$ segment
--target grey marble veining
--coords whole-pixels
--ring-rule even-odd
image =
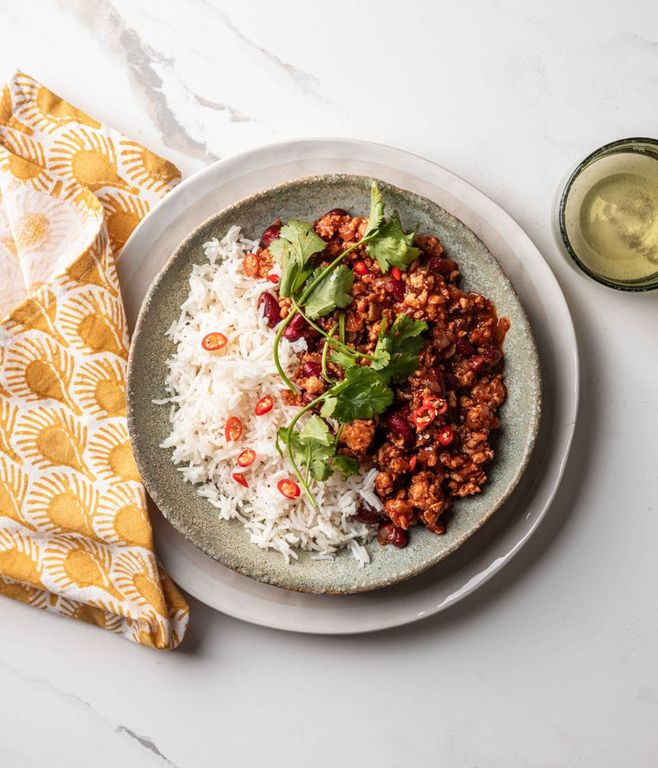
[[[658,626],[655,601],[658,479],[655,472],[656,340],[657,297],[626,297],[606,292],[570,270],[552,239],[551,214],[554,197],[565,172],[598,145],[627,135],[658,135],[656,108],[658,17],[652,0],[551,0],[500,0],[486,4],[458,0],[303,3],[298,0],[42,0],[34,3],[0,0],[2,71],[21,68],[91,113],[116,125],[169,157],[188,174],[210,161],[286,137],[350,136],[402,147],[441,163],[479,187],[507,209],[533,237],[564,289],[576,323],[583,369],[581,404],[568,499],[548,516],[525,550],[495,579],[453,610],[414,626],[365,637],[299,637],[244,624],[193,602],[189,635],[183,648],[168,655],[142,649],[99,630],[0,599],[0,767],[5,768],[172,768],[332,767],[337,761],[388,768],[620,768],[655,768],[657,751],[658,665],[655,648]]]
[[[163,80],[159,72],[160,68],[173,73],[174,59],[159,52],[146,43],[135,29],[129,26],[110,1],[99,5],[90,3],[86,0],[62,0],[63,7],[73,12],[95,37],[98,43],[119,54],[124,58],[134,89],[162,137],[165,145],[207,163],[217,159],[204,143],[192,138],[178,118],[162,89]],[[211,106],[198,101],[203,107]]]

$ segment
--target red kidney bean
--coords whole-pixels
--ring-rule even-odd
[[[314,376],[318,377],[321,375],[322,369],[320,364],[316,362],[312,361],[306,361],[302,366],[301,371],[303,376],[308,377]]]
[[[414,445],[414,434],[412,428],[403,414],[398,412],[390,415],[387,422],[388,429],[395,435],[401,438],[406,446]]]
[[[378,523],[381,518],[380,514],[366,502],[363,499],[356,514],[356,518],[361,522],[370,525]]]
[[[286,328],[283,335],[288,341],[295,341],[302,337],[307,324],[302,315],[296,314]]]
[[[348,212],[344,209],[340,208],[335,208],[330,210],[324,215],[330,215],[349,216]]]
[[[446,384],[444,375],[441,369],[437,366],[433,366],[431,369],[432,377],[436,380],[437,388],[437,394],[441,396],[445,395]]]
[[[264,292],[258,297],[257,306],[267,320],[269,327],[273,327],[278,324],[281,319],[279,304],[274,296],[268,292]]]
[[[277,221],[273,223],[273,224],[266,228],[262,234],[260,242],[260,247],[265,248],[269,248],[271,242],[279,237],[280,230],[282,225],[281,221]]]
[[[458,267],[457,263],[449,259],[443,258],[437,256],[433,256],[428,259],[427,263],[429,271],[439,273],[444,275],[448,275],[457,269]]]
[[[392,278],[387,282],[386,287],[389,292],[394,296],[396,300],[400,302],[404,300],[406,287],[404,281]]]
[[[447,386],[451,389],[456,390],[460,388],[460,382],[457,376],[454,373],[448,372],[445,375],[445,379]]]
[[[483,356],[487,362],[489,366],[493,368],[499,363],[502,358],[502,354],[498,348],[492,347],[488,347],[483,350]]]
[[[469,363],[473,371],[478,375],[484,372],[489,368],[489,364],[486,359],[483,355],[478,354],[471,357]]]
[[[456,343],[456,351],[460,356],[465,357],[470,357],[474,354],[475,350],[471,343],[465,338],[460,338]]]
[[[395,525],[391,522],[381,522],[378,529],[377,536],[378,542],[382,545],[388,544],[391,538],[394,534],[395,529]]]
[[[407,546],[408,540],[408,535],[407,531],[399,527],[395,527],[395,530],[390,542],[394,546],[398,548],[403,548]]]
[[[469,361],[472,369],[476,374],[480,374],[496,366],[500,361],[502,357],[502,353],[494,347],[488,347],[480,354],[474,355]]]
[[[381,545],[391,544],[399,548],[402,548],[406,546],[408,542],[408,535],[406,531],[391,522],[385,522],[380,524],[377,535],[377,539]]]

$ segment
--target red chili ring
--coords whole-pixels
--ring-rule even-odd
[[[424,404],[431,405],[436,411],[438,415],[443,415],[447,412],[448,408],[448,404],[446,398],[433,397],[429,397],[424,400]]]
[[[219,332],[211,332],[204,336],[201,342],[202,347],[207,351],[212,352],[218,351],[226,346],[228,342],[228,338],[223,334]]]
[[[242,473],[234,472],[236,473],[232,473],[232,477],[236,482],[244,487],[250,487],[248,486],[248,482],[247,480]]]
[[[438,437],[439,443],[443,446],[448,446],[453,442],[454,438],[454,431],[451,426],[447,425],[439,431]]]
[[[227,442],[233,441],[237,441],[242,437],[243,431],[243,422],[236,416],[231,416],[227,421],[225,428],[225,437]]]
[[[250,277],[256,277],[259,271],[260,265],[259,257],[252,253],[250,253],[244,256],[242,266],[244,274]]]
[[[277,483],[277,488],[282,495],[289,499],[294,499],[300,496],[301,491],[299,485],[290,479],[284,478]]]
[[[251,465],[255,461],[256,457],[256,452],[252,449],[245,449],[238,455],[237,459],[237,463],[240,467],[245,468]]]
[[[437,415],[436,409],[430,403],[426,403],[419,408],[413,411],[411,415],[411,419],[418,430],[423,430],[433,422]]]
[[[271,411],[274,405],[274,398],[270,395],[266,395],[258,401],[255,407],[255,415],[261,416]]]

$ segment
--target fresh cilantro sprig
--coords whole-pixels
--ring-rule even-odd
[[[369,356],[371,369],[378,372],[382,381],[386,383],[402,381],[414,372],[418,365],[418,354],[424,343],[422,335],[427,330],[427,324],[423,321],[414,320],[406,315],[399,315],[387,333],[386,322],[382,322],[380,333],[373,355]],[[331,355],[332,362],[347,370],[358,364],[355,358],[336,349]]]
[[[285,445],[290,447],[296,464],[300,467],[304,467],[306,471],[305,480],[308,484],[309,478],[318,481],[326,480],[337,470],[346,476],[353,474],[358,474],[358,462],[350,457],[340,455],[336,453],[336,440],[325,421],[319,415],[312,415],[306,422],[300,431],[289,433],[287,428],[280,429],[278,435],[280,441]]]
[[[323,417],[332,417],[340,423],[349,423],[359,419],[370,419],[376,414],[384,412],[391,404],[393,400],[393,391],[383,380],[381,374],[370,367],[357,366],[348,368],[344,379],[331,387],[327,394],[321,412]]]
[[[371,205],[367,228],[361,242],[367,242],[367,250],[370,256],[376,260],[383,274],[387,273],[390,268],[395,266],[402,270],[406,270],[412,262],[418,258],[419,250],[412,245],[415,237],[415,233],[405,234],[400,221],[399,215],[396,210],[386,223],[384,219],[384,203],[374,181],[371,186]]]
[[[341,263],[356,249],[364,245],[385,275],[393,265],[404,271],[420,254],[413,245],[414,233],[405,234],[397,211],[385,220],[385,205],[374,180],[371,185],[371,202],[367,228],[361,238],[343,251],[326,267],[314,267],[314,257],[327,247],[309,223],[292,220],[281,228],[279,237],[269,247],[271,254],[281,265],[280,295],[291,300],[293,309],[279,325],[274,341],[274,360],[282,379],[294,393],[295,388],[283,369],[278,354],[280,340],[291,321],[298,313],[325,338],[322,360],[322,374],[333,386],[298,412],[288,426],[279,430],[277,442],[284,445],[290,463],[308,498],[317,506],[310,488],[311,481],[324,481],[338,470],[346,476],[359,473],[358,462],[351,457],[336,453],[341,427],[333,434],[326,420],[342,425],[383,413],[393,402],[394,395],[391,383],[404,379],[416,370],[426,324],[403,315],[397,318],[388,333],[384,322],[373,354],[367,354],[347,345],[345,338],[345,313],[340,313],[338,321],[328,333],[314,321],[350,304],[352,299],[353,272]],[[341,381],[332,382],[327,372],[327,351],[332,348],[331,361],[343,368],[346,373]],[[320,407],[320,415],[312,414],[300,431],[295,429],[303,415]]]
[[[374,358],[371,367],[378,371],[384,380],[398,382],[406,380],[418,368],[418,356],[425,342],[421,335],[427,330],[427,322],[415,320],[404,314],[398,316],[391,327],[390,332],[386,333],[386,327],[383,322],[379,338],[374,353]]]
[[[352,300],[351,291],[353,283],[353,271],[341,264],[311,291],[304,305],[304,311],[307,316],[314,319],[328,315],[337,308],[343,308],[349,305]],[[311,279],[319,275],[322,270],[318,268],[311,274]]]
[[[303,285],[312,272],[312,268],[309,264],[311,258],[326,248],[326,242],[317,235],[310,224],[303,222],[291,220],[281,228],[278,238],[271,243],[269,247],[270,254],[281,264],[282,272],[280,283],[280,295],[287,298],[294,296]]]
[[[291,391],[297,391],[279,362],[278,347],[285,330],[301,307],[307,320],[326,316],[336,309],[346,307],[351,301],[352,271],[340,264],[357,248],[365,245],[370,255],[377,261],[383,274],[393,265],[405,271],[413,260],[418,257],[418,250],[412,246],[414,233],[404,234],[397,211],[386,222],[384,217],[385,205],[374,180],[371,185],[371,203],[367,227],[362,238],[344,250],[328,266],[313,270],[310,264],[312,257],[324,250],[326,243],[314,233],[312,225],[297,221],[291,221],[281,228],[279,238],[271,243],[270,251],[282,267],[280,290],[282,296],[295,300],[297,312],[291,312],[280,324],[274,341],[274,358],[277,369],[283,380]],[[321,335],[327,337],[326,332],[320,328]],[[343,348],[345,355],[351,354]]]
[[[369,419],[374,415],[384,412],[392,403],[394,393],[389,383],[405,379],[417,369],[419,360],[419,352],[425,342],[421,335],[427,328],[425,321],[416,321],[405,315],[401,315],[396,318],[388,333],[384,322],[371,363],[368,367],[356,365],[353,360],[336,351],[332,355],[332,361],[346,368],[345,378],[329,389],[322,407],[322,415],[333,418],[342,423],[348,423],[357,419]]]
[[[310,486],[310,479],[321,481],[327,479],[335,469],[358,471],[358,466],[354,459],[336,454],[339,432],[333,440],[325,419],[330,419],[340,424],[347,424],[357,420],[366,420],[387,410],[395,398],[391,383],[406,378],[418,368],[419,353],[424,343],[422,335],[427,328],[426,322],[414,320],[405,315],[399,315],[388,332],[384,323],[369,366],[357,365],[353,358],[339,351],[333,353],[332,360],[345,368],[345,378],[335,383],[325,392],[298,412],[288,427],[279,431],[279,438],[287,447],[289,460],[308,498],[316,505]],[[321,407],[320,416],[312,415],[300,432],[295,432],[295,426],[303,414],[317,407]],[[303,474],[300,467],[307,468]]]

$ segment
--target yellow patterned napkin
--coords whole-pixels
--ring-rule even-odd
[[[114,261],[132,230],[155,203],[180,180],[176,167],[78,110],[26,75],[17,72],[2,90],[0,101],[0,317],[6,317],[0,324],[0,593],[57,613],[102,626],[142,644],[166,649],[179,645],[188,620],[188,606],[156,562],[143,489],[131,451],[125,416],[125,382],[128,339]]]

